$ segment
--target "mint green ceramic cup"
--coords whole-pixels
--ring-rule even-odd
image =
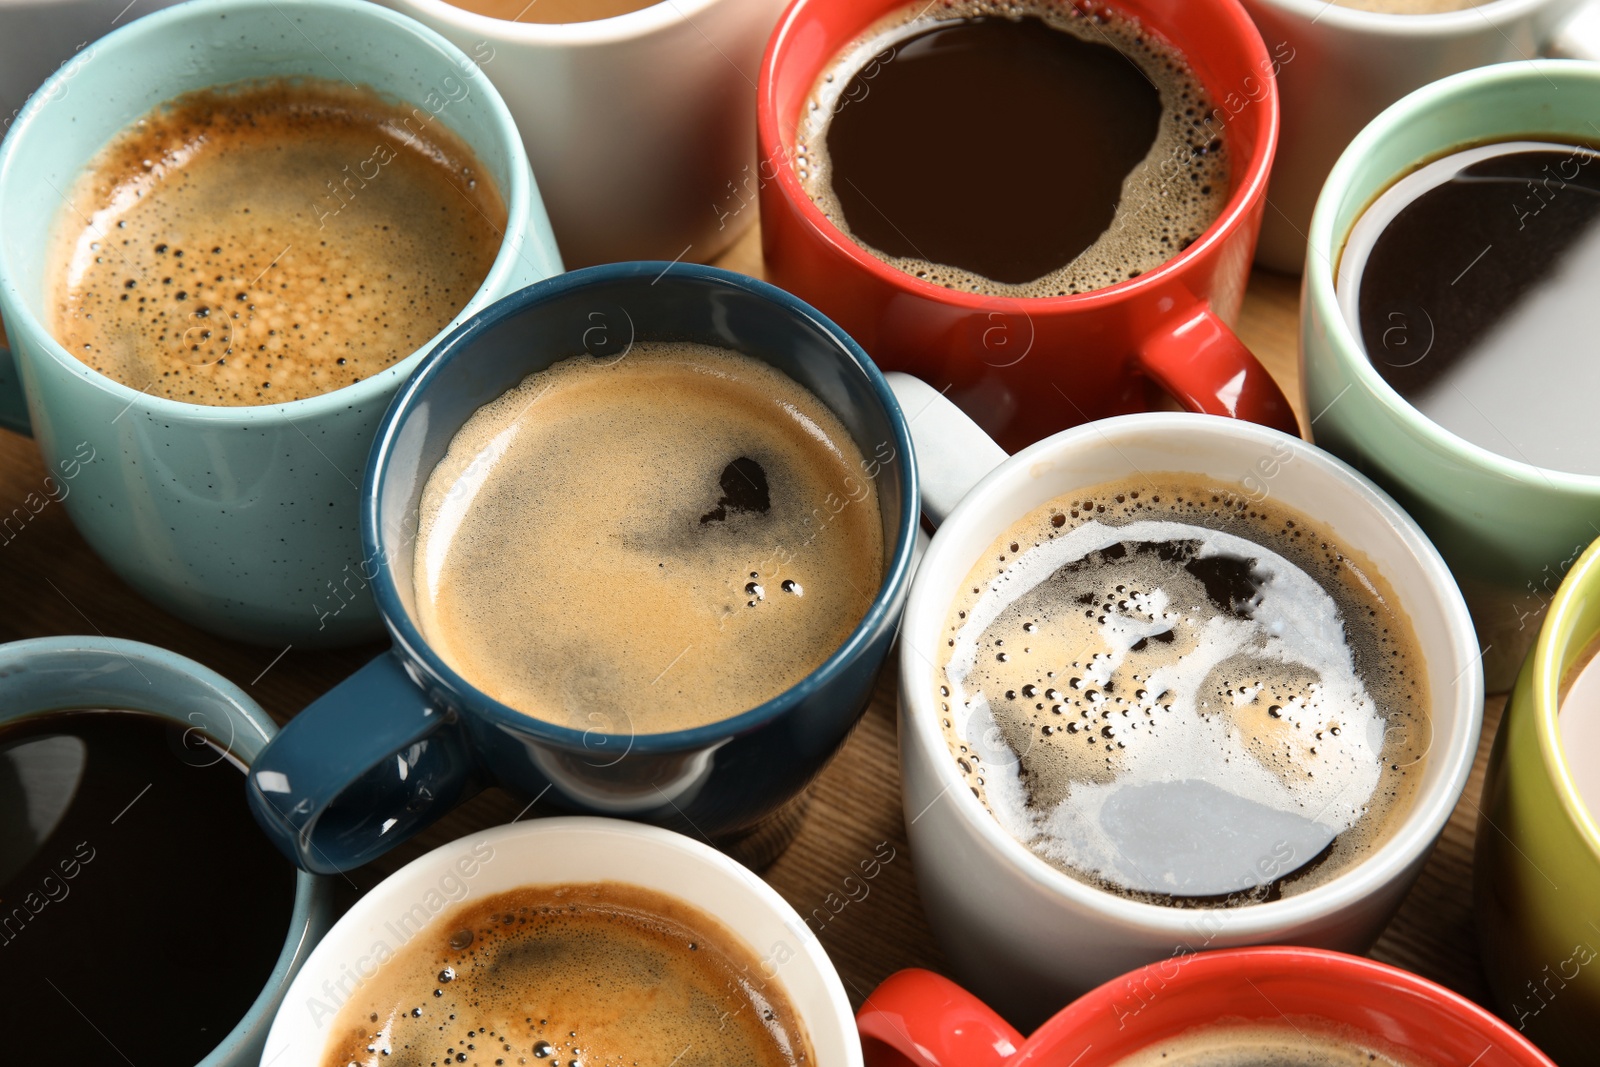
[[[1525,138],[1593,143],[1600,139],[1600,65],[1572,61],[1538,60],[1490,66],[1447,77],[1406,96],[1374,119],[1352,142],[1326,180],[1312,220],[1304,279],[1301,328],[1302,383],[1313,439],[1381,484],[1423,527],[1450,566],[1473,613],[1490,692],[1508,689],[1566,569],[1600,532],[1600,478],[1540,468],[1475,446],[1427,419],[1381,378],[1337,306],[1334,289],[1344,241],[1363,210],[1397,179],[1428,160],[1474,144]]]
[[[182,92],[253,78],[295,76],[350,80],[412,105],[418,123],[443,123],[467,141],[496,182],[508,206],[508,227],[488,277],[440,337],[491,302],[562,269],[520,136],[503,101],[473,60],[439,35],[406,17],[360,0],[194,0],[138,20],[87,47],[30,98],[0,149],[0,303],[12,354],[0,353],[0,426],[33,432],[66,509],[90,545],[129,584],[160,606],[214,633],[262,644],[331,645],[377,636],[381,629],[367,586],[375,566],[361,559],[357,493],[375,427],[392,397],[433,342],[368,379],[326,394],[284,404],[243,408],[193,405],[147,395],[91,370],[56,343],[45,324],[51,234],[66,192],[98,149],[124,126]],[[26,508],[0,516],[0,542],[28,535]]]

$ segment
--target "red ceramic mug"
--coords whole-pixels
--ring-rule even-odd
[[[1096,988],[1064,1008],[1026,1039],[985,1005],[952,981],[922,969],[895,973],[870,994],[856,1017],[868,1067],[1108,1067],[1159,1042],[1212,1023],[1318,1025],[1404,1062],[1481,1067],[1555,1067],[1532,1043],[1482,1007],[1414,974],[1361,957],[1304,947],[1272,946],[1194,953],[1146,966]]]
[[[1107,415],[1148,409],[1158,387],[1194,411],[1241,417],[1298,434],[1294,412],[1275,382],[1227,325],[1239,311],[1262,217],[1266,184],[1278,136],[1277,66],[1287,58],[1270,54],[1255,26],[1236,0],[1096,0],[1095,7],[1118,10],[1178,49],[1217,106],[1216,122],[1232,164],[1232,193],[1218,219],[1189,248],[1139,277],[1091,292],[1052,298],[1007,298],[949,290],[897,270],[869,254],[833,225],[807,196],[793,166],[798,113],[820,75],[842,49],[879,20],[908,6],[908,0],[795,0],[780,20],[763,59],[758,90],[759,197],[767,278],[815,305],[861,343],[882,369],[909,371],[943,391],[1012,453],[1061,429]]]

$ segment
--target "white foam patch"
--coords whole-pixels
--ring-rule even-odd
[[[1100,812],[1107,799],[1121,786],[1205,780],[1239,797],[1311,820],[1337,835],[1360,820],[1380,781],[1385,721],[1356,670],[1336,602],[1309,574],[1262,545],[1228,533],[1171,521],[1138,521],[1117,527],[1091,520],[1022,554],[991,581],[968,613],[945,668],[953,729],[978,751],[988,769],[985,785],[989,807],[1006,831],[1041,852],[1086,873],[1105,875],[1117,868],[1117,846],[1100,828]],[[1199,541],[1198,559],[1221,555],[1251,559],[1262,582],[1252,618],[1178,619],[1160,590],[1129,598],[1127,611],[1107,611],[1098,631],[1104,649],[1088,664],[1083,678],[1104,685],[1140,639],[1188,622],[1199,639],[1196,650],[1154,670],[1143,686],[1169,707],[1158,729],[1127,729],[1117,733],[1119,769],[1112,783],[1073,781],[1063,802],[1046,811],[1034,807],[1018,774],[1018,758],[1004,745],[984,693],[965,691],[986,631],[1001,614],[1065,566],[1118,543]],[[1202,714],[1197,702],[1203,683],[1219,663],[1240,656],[1305,669],[1319,679],[1281,707],[1282,734],[1307,746],[1316,735],[1315,776],[1293,772],[1300,760],[1275,768],[1261,761],[1244,732],[1225,713]],[[1337,732],[1322,729],[1332,721],[1340,724]]]

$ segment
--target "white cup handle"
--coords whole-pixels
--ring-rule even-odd
[[[969,417],[941,393],[919,379],[900,372],[889,372],[885,376],[905,415],[915,451],[920,484],[923,514],[937,527],[976,484],[1008,458],[1008,454]]]
[[[1553,35],[1546,50],[1550,57],[1587,60],[1600,60],[1600,2],[1588,0]]]

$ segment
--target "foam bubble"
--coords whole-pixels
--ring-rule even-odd
[[[827,218],[861,247],[894,268],[945,288],[1010,298],[1049,297],[1092,291],[1122,282],[1164,264],[1197,240],[1221,213],[1231,193],[1229,160],[1210,99],[1177,50],[1132,19],[1103,10],[1090,15],[1063,0],[940,0],[935,5],[915,4],[878,23],[841,51],[818,80],[802,109],[797,129],[794,166],[804,189]],[[1036,280],[1021,284],[1003,283],[950,265],[882,253],[852,233],[839,199],[832,190],[832,168],[827,149],[827,129],[853,76],[886,50],[941,23],[984,16],[1009,18],[1038,17],[1056,28],[1092,42],[1113,44],[1139,67],[1160,92],[1163,116],[1147,157],[1126,176],[1114,222],[1098,240],[1069,263]],[[951,190],[951,211],[962,210],[963,191]]]
[[[285,402],[324,393],[361,380],[412,354],[441,330],[477,291],[499,251],[507,209],[468,146],[438,118],[420,123],[412,109],[387,103],[370,90],[319,80],[271,80],[210,89],[177,97],[119,133],[89,164],[57,222],[52,257],[51,331],[66,349],[88,365],[134,389],[185,402],[237,406]]]
[[[400,944],[386,940],[360,966],[359,981],[328,1031],[335,1036],[322,1057],[322,1067],[424,1067],[445,1063],[482,1067],[494,1064],[543,1064],[549,1067],[626,1067],[673,1062],[683,1067],[715,1067],[732,1062],[761,1067],[800,1067],[814,1059],[803,1025],[769,965],[712,915],[667,895],[615,882],[525,887],[456,908],[417,933],[408,914],[385,929],[410,936]]]
[[[762,361],[710,346],[640,342],[619,359],[578,356],[541,371],[475,413],[460,429],[423,491],[414,579],[421,629],[442,657],[486,693],[537,718],[603,734],[655,733],[717,722],[753,707],[798,683],[838,648],[865,615],[883,580],[883,523],[875,487],[856,443],[835,415],[806,389]]]

